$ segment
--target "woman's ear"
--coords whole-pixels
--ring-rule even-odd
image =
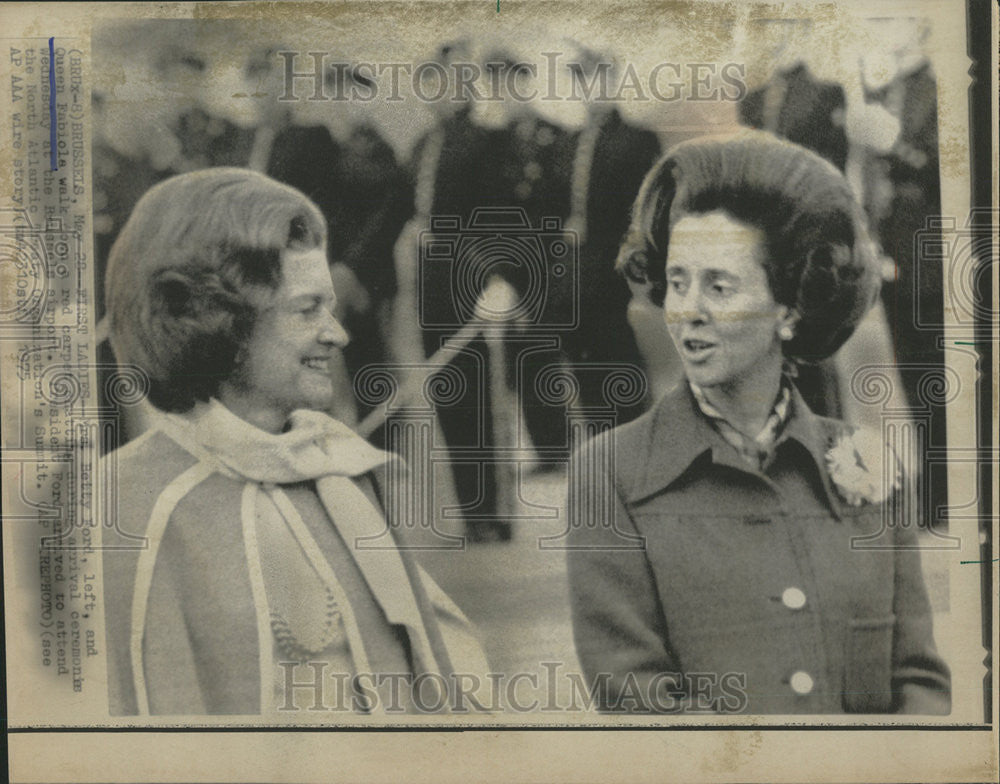
[[[779,338],[784,342],[791,340],[795,336],[796,326],[800,318],[798,311],[793,308],[782,306],[779,311],[778,334]]]

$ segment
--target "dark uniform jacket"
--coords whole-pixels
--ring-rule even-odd
[[[187,170],[191,170],[216,166],[246,166],[249,160],[254,141],[255,131],[249,128],[242,128],[224,118],[211,115],[198,107],[184,113],[178,118],[175,130],[176,135],[181,144],[181,153],[186,162]]]
[[[511,285],[521,302],[528,302],[540,295],[543,302],[534,323],[515,324],[508,330],[504,350],[508,384],[520,378],[520,385],[515,391],[532,443],[538,448],[555,450],[564,459],[568,455],[565,406],[540,394],[541,374],[563,363],[560,349],[545,346],[548,341],[560,338],[565,331],[545,326],[553,321],[567,323],[574,275],[558,274],[554,270],[565,269],[566,258],[559,254],[526,252],[520,259],[515,256],[507,263],[490,263],[490,256],[496,256],[496,251],[490,250],[483,254],[484,265]],[[570,183],[575,139],[560,127],[536,116],[528,116],[513,122],[501,129],[487,132],[491,158],[484,168],[484,200],[489,207],[523,209],[523,218],[542,239],[557,232],[555,226],[564,226],[570,210]],[[526,261],[528,253],[535,256],[534,264]],[[560,219],[558,224],[547,223],[546,219]]]
[[[839,84],[817,80],[803,63],[776,74],[768,84],[747,94],[739,107],[740,119],[742,123],[751,127],[764,129],[814,151],[831,162],[843,171],[846,165],[848,146],[845,124],[846,97],[843,89]],[[773,97],[776,106],[768,107],[768,101]]]
[[[659,157],[661,150],[656,134],[651,131],[628,124],[615,109],[601,120],[594,147],[586,190],[586,238],[581,249],[582,264],[581,283],[584,295],[607,297],[609,287],[615,287],[624,292],[623,304],[627,304],[628,287],[614,269],[614,262],[629,224],[631,209],[645,176]]]
[[[558,126],[538,117],[528,117],[512,123],[504,128],[485,132],[490,158],[483,167],[484,183],[484,205],[501,207],[518,207],[524,209],[532,226],[537,226],[542,218],[557,217],[565,220],[569,213],[570,201],[570,178],[574,148],[574,137]]]
[[[585,222],[585,238],[580,245],[578,326],[564,336],[563,344],[569,357],[577,366],[582,405],[601,407],[610,404],[603,391],[606,372],[589,372],[578,363],[629,363],[642,367],[643,361],[628,321],[627,310],[631,295],[624,278],[615,271],[615,260],[629,224],[632,206],[644,177],[661,153],[656,133],[627,124],[617,110],[613,110],[599,121],[586,180],[582,218]],[[649,405],[647,400],[638,405],[616,407],[620,423],[636,417]],[[577,146],[581,143],[584,132],[575,136]],[[574,167],[581,163],[574,157]]]
[[[396,284],[392,253],[393,245],[408,215],[412,196],[405,171],[396,161],[393,151],[375,129],[369,126],[360,126],[353,129],[346,143],[338,144],[324,126],[290,126],[279,133],[273,142],[267,168],[269,175],[302,191],[319,206],[328,222],[330,261],[345,263],[355,274],[375,301],[390,299],[395,294]]]
[[[473,209],[484,206],[482,166],[487,157],[486,133],[471,121],[468,109],[464,108],[452,116],[446,118],[418,140],[411,158],[410,174],[415,201],[426,200],[427,204],[414,204],[413,212],[423,218],[452,218],[458,221],[453,230],[445,231],[444,242],[457,243]],[[419,268],[421,300],[418,305],[422,320],[439,328],[422,328],[425,350],[428,356],[439,348],[441,338],[457,331],[461,321],[453,294],[454,263],[451,258],[439,263],[421,263]],[[471,297],[479,296],[477,290]]]
[[[482,291],[470,286],[464,299],[457,295],[457,280],[471,277],[460,278],[458,246],[474,209],[485,205],[482,167],[489,159],[486,132],[471,121],[469,106],[444,119],[418,141],[412,156],[411,171],[414,198],[413,211],[430,231],[435,218],[450,221],[449,228],[438,226],[435,230],[435,245],[452,249],[441,257],[418,259],[418,309],[422,341],[426,356],[431,356],[441,347],[443,339],[452,336],[468,317],[460,306],[475,302]],[[483,446],[493,444],[492,407],[489,385],[484,383],[489,360],[487,344],[478,337],[448,363],[448,374],[457,371],[463,378],[463,392],[454,404],[437,408],[438,421],[449,449],[473,448],[489,457]],[[479,536],[479,529],[495,524],[498,499],[495,463],[485,458],[480,464],[451,462],[455,488],[472,537]],[[489,519],[488,523],[471,520],[476,515]]]
[[[881,504],[848,505],[828,474],[825,453],[846,425],[813,415],[794,392],[791,416],[778,441],[774,459],[763,474],[750,469],[700,412],[686,384],[681,384],[643,417],[591,440],[577,456],[572,476],[586,477],[590,503],[571,502],[568,562],[575,640],[584,671],[602,710],[643,711],[701,710],[745,713],[948,712],[949,672],[935,651],[913,522],[883,527]],[[596,494],[607,485],[606,501]]]

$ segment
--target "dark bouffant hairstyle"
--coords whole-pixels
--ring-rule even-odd
[[[662,306],[666,292],[665,269],[671,229],[682,216],[723,210],[732,217],[762,231],[765,239],[764,269],[775,301],[794,309],[799,316],[794,337],[783,344],[787,358],[801,362],[815,362],[830,356],[844,344],[875,300],[880,284],[877,262],[866,231],[863,216],[845,178],[831,164],[812,152],[761,131],[746,131],[734,136],[701,138],[675,145],[647,174],[634,205],[631,225],[615,264],[631,283],[642,287],[653,302]]]
[[[318,208],[300,192],[251,170],[219,167],[180,175],[158,184],[141,198],[110,252],[106,288],[112,347],[119,362],[139,365],[150,377],[149,401],[164,411],[183,412],[215,395],[220,382],[232,375],[240,349],[250,337],[259,311],[267,306],[281,281],[281,255],[286,249],[309,250],[326,246],[326,225]]]

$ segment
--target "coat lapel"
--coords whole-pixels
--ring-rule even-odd
[[[351,553],[377,601],[385,613],[390,624],[406,626],[416,653],[426,669],[437,670],[435,657],[428,636],[423,615],[408,572],[394,540],[388,533],[386,518],[354,481],[346,477],[328,476],[317,480],[317,489],[324,506]]]
[[[682,382],[662,399],[652,411],[632,424],[640,428],[644,423],[648,433],[644,447],[619,456],[622,461],[619,477],[639,476],[625,494],[627,502],[638,502],[663,490],[680,477],[695,460],[710,451],[713,462],[742,470],[749,470],[736,455],[732,447],[718,434],[700,411],[686,382]],[[790,418],[778,442],[793,440],[802,445],[816,466],[831,510],[838,519],[842,516],[841,502],[830,481],[826,467],[825,453],[830,439],[827,430],[839,424],[821,418],[812,413],[793,384]],[[610,438],[615,438],[615,431],[611,431]]]
[[[663,490],[678,478],[695,460],[714,446],[718,437],[703,416],[695,410],[696,403],[686,382],[682,382],[664,397],[648,415],[648,440],[644,449],[636,450],[627,455],[620,455],[623,464],[619,474],[623,476],[633,475],[640,477],[626,493],[626,501],[636,502]],[[611,431],[611,438],[615,437],[615,431]]]

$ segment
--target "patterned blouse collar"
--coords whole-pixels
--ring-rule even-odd
[[[773,455],[776,442],[788,421],[791,410],[791,382],[786,376],[782,376],[780,390],[762,430],[754,438],[735,427],[708,400],[703,390],[696,384],[689,382],[692,393],[701,411],[709,420],[716,431],[732,446],[743,461],[756,470],[762,470],[768,463]]]

